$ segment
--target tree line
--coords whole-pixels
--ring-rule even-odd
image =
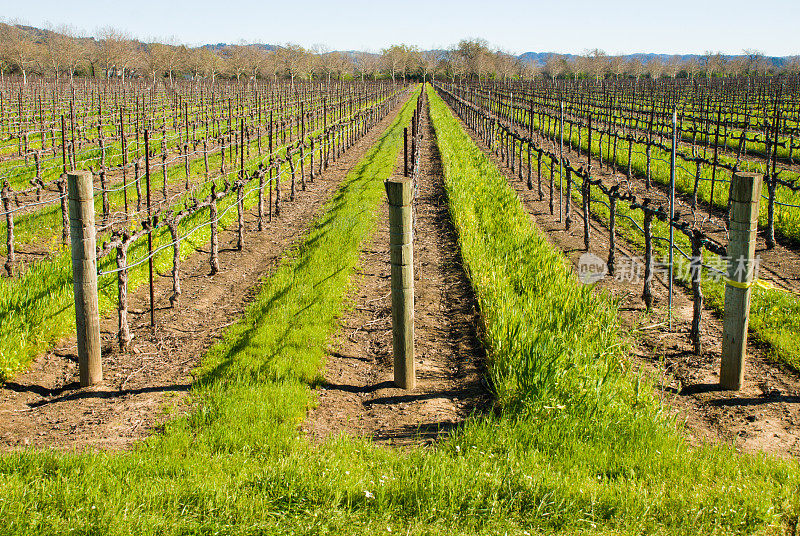
[[[550,54],[544,61],[533,62],[492,47],[483,39],[465,39],[444,50],[423,51],[414,45],[395,44],[376,53],[359,51],[349,52],[333,51],[320,44],[309,49],[293,43],[271,46],[241,42],[237,44],[190,47],[172,39],[148,42],[138,40],[117,29],[109,27],[98,30],[96,37],[85,37],[70,26],[40,29],[22,25],[0,23],[0,78],[10,74],[21,76],[25,84],[30,75],[72,79],[76,76],[126,80],[132,78],[173,81],[177,78],[214,81],[218,78],[245,80],[267,79],[310,80],[376,79],[381,78],[462,81],[466,79],[490,80],[531,79],[541,75],[552,78],[641,78],[758,75],[800,72],[800,59],[792,56],[779,71],[760,51],[746,50],[743,55],[732,57],[710,51],[700,57],[684,60],[679,56],[643,60],[636,57],[612,56],[597,48],[577,56]]]

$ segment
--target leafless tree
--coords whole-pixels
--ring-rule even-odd
[[[609,72],[613,75],[615,79],[619,79],[625,72],[626,64],[624,57],[620,55],[617,55],[608,57],[608,66]]]
[[[588,51],[584,54],[585,62],[585,66],[587,74],[593,77],[598,81],[605,76],[609,68],[609,63],[607,54],[602,49],[595,48],[595,49]]]
[[[192,80],[199,80],[202,76],[204,69],[204,55],[202,51],[207,49],[204,47],[200,47],[196,48],[186,48],[183,53],[183,57],[181,59],[181,63],[188,73],[191,73]]]
[[[630,76],[634,77],[636,79],[637,83],[645,73],[645,68],[643,63],[639,58],[633,57],[628,60],[625,64],[625,72]]]
[[[349,58],[342,52],[326,50],[316,54],[315,61],[319,66],[318,70],[321,77],[325,77],[329,84],[332,78],[341,79],[344,73],[348,71],[351,67],[352,63]]]
[[[407,74],[412,71],[416,63],[419,51],[416,47],[403,44],[398,45],[393,45],[387,49],[383,49],[381,55],[383,67],[391,76],[393,83],[396,79],[396,75],[400,75],[405,80]]]
[[[701,58],[701,66],[707,78],[713,77],[715,73],[721,75],[724,71],[726,60],[721,52],[715,52],[707,50]]]
[[[514,75],[516,58],[502,51],[497,51],[494,55],[494,68],[495,76],[503,81],[511,79]]]
[[[687,74],[690,80],[693,80],[694,78],[700,70],[701,67],[700,64],[696,58],[691,58],[683,62],[682,68]]]
[[[27,85],[28,74],[39,56],[41,55],[41,47],[30,33],[12,24],[2,24],[0,27],[0,53],[9,65],[16,68],[23,76],[23,83]]]
[[[280,58],[283,70],[287,73],[291,80],[292,89],[294,87],[294,82],[296,77],[302,77],[308,73],[310,67],[309,54],[302,46],[292,43],[288,43],[279,49],[278,53]]]
[[[722,68],[721,74],[734,77],[739,76],[743,76],[748,74],[748,62],[746,57],[733,57],[725,62]]]
[[[170,82],[171,87],[174,83],[173,73],[181,68],[181,61],[185,56],[185,47],[179,45],[173,36],[163,42],[154,42],[147,45],[146,50],[149,57],[146,63],[148,67],[148,71],[153,77],[154,83],[157,74],[160,75],[167,74]]]
[[[245,47],[238,45],[228,45],[221,50],[221,56],[224,62],[225,70],[228,75],[235,77],[237,81],[240,81],[241,77],[247,70],[247,61]]]
[[[456,47],[451,47],[442,58],[440,64],[441,71],[445,77],[450,79],[451,82],[455,82],[456,79],[463,80],[467,75],[467,69],[466,62],[462,54],[458,54]]]
[[[783,71],[787,74],[794,75],[800,74],[800,56],[795,55],[789,57],[783,67]]]
[[[163,66],[159,52],[160,44],[158,43],[146,43],[144,53],[140,56],[139,67],[143,73],[146,73],[152,80],[153,85],[155,85],[158,78],[163,75]]]
[[[106,79],[110,79],[112,75],[119,76],[124,83],[127,68],[134,60],[137,49],[136,45],[128,35],[121,31],[111,27],[105,27],[98,30],[98,45],[96,51],[98,61],[103,68]]]
[[[250,80],[257,80],[264,65],[263,58],[265,51],[258,45],[241,43],[240,46],[242,58],[248,75]]]
[[[771,64],[762,51],[754,49],[744,49],[743,51],[746,61],[746,73],[753,75],[765,75],[771,68]]]
[[[644,66],[645,70],[649,75],[651,79],[659,79],[665,71],[665,63],[659,58],[651,58]]]
[[[430,76],[432,80],[435,80],[435,76],[438,62],[439,62],[440,53],[436,51],[425,51],[420,54],[420,71],[423,78],[423,82],[427,80]]]
[[[331,72],[327,56],[331,51],[327,45],[323,44],[314,44],[309,51],[310,55],[310,71],[313,77],[320,79],[320,80],[326,78],[330,79],[330,72]]]
[[[480,80],[486,77],[490,70],[496,69],[495,60],[486,40],[482,39],[464,39],[459,42],[456,48],[456,53],[461,56],[465,67],[467,76]]]
[[[558,54],[549,54],[542,70],[542,72],[553,80],[565,74],[566,64],[566,57]]]
[[[675,79],[680,72],[682,67],[681,57],[678,55],[672,55],[664,64],[664,68],[663,73],[667,76],[671,78]]]
[[[520,58],[515,58],[514,65],[514,76],[520,80],[532,80],[538,72],[538,69],[533,62],[524,60]]]
[[[215,84],[216,78],[223,66],[223,61],[219,54],[213,50],[206,47],[201,47],[200,52],[202,57],[203,67],[203,72],[206,78],[210,79],[212,84]]]

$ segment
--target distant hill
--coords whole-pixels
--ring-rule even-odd
[[[277,50],[280,46],[270,44],[258,43],[250,44],[257,48],[267,51],[272,51]],[[228,46],[228,43],[217,43],[213,44],[206,44],[202,45],[202,47],[210,49],[216,52]]]
[[[698,61],[704,56],[696,54],[676,54],[642,53],[634,53],[620,56],[626,60],[637,59],[645,63],[654,59],[662,61],[666,61],[673,57],[678,57],[682,63],[693,59]],[[517,56],[524,61],[529,62],[535,65],[544,65],[551,54],[556,54],[564,56],[568,59],[572,59],[578,56],[573,54],[561,54],[554,52],[526,52]],[[779,68],[783,67],[787,62],[788,58],[784,57],[775,57],[767,56],[766,58],[774,67]],[[722,55],[728,61],[739,58],[744,58],[744,55]]]

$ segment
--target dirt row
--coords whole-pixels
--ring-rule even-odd
[[[153,331],[149,326],[147,288],[141,288],[130,296],[131,328],[135,336],[128,352],[120,353],[115,344],[117,325],[116,314],[101,321],[105,383],[91,388],[79,388],[75,339],[69,340],[36,359],[29,371],[0,386],[0,449],[7,450],[31,446],[64,449],[106,448],[124,449],[156,430],[169,416],[190,411],[186,396],[192,381],[192,372],[206,351],[230,325],[237,321],[258,290],[260,282],[279,262],[284,252],[304,236],[310,224],[353,166],[357,164],[399,113],[400,105],[382,120],[304,191],[298,189],[295,202],[283,202],[280,217],[274,217],[262,233],[257,231],[256,207],[248,211],[245,219],[246,239],[243,251],[235,251],[236,227],[220,230],[220,273],[211,276],[207,252],[200,251],[181,264],[182,297],[174,309],[168,303],[171,287],[170,274],[161,274],[156,283],[157,328]]]
[[[462,265],[456,234],[449,216],[440,155],[426,105],[421,120],[421,171],[417,184],[418,191],[414,207],[415,354],[418,386],[411,392],[396,388],[393,382],[388,213],[386,204],[382,202],[377,229],[372,239],[362,246],[357,290],[351,298],[355,304],[340,320],[337,335],[331,345],[324,375],[326,382],[318,391],[318,406],[311,411],[303,429],[317,441],[341,433],[369,438],[381,444],[405,447],[429,444],[445,436],[470,415],[479,414],[491,407],[492,399],[484,379],[485,353],[479,339],[479,314],[476,301]],[[395,174],[403,175],[402,152],[395,166]]]
[[[696,444],[708,442],[731,442],[742,451],[765,451],[784,457],[800,457],[800,381],[798,375],[767,360],[768,349],[751,340],[749,345],[744,384],[740,392],[720,390],[719,371],[721,355],[722,321],[713,311],[704,308],[701,338],[704,350],[701,356],[694,355],[689,336],[692,314],[691,296],[681,287],[676,286],[672,329],[668,328],[667,285],[662,278],[653,287],[655,307],[648,313],[641,298],[642,279],[629,281],[606,276],[596,284],[595,292],[608,292],[618,301],[621,320],[632,346],[627,362],[638,374],[647,375],[655,382],[661,402],[683,422],[690,441]],[[558,218],[557,201],[554,216],[549,211],[549,174],[544,184],[545,200],[539,201],[534,169],[534,190],[527,190],[525,173],[523,180],[488,149],[487,145],[462,121],[462,125],[476,143],[508,178],[535,224],[546,233],[551,243],[562,250],[577,269],[580,258],[584,253],[583,230],[580,211],[574,214],[572,230],[567,233]],[[590,252],[604,260],[607,256],[609,239],[607,228],[592,219]],[[637,247],[617,236],[618,266],[642,256]],[[764,253],[762,241],[758,252]],[[576,161],[576,152],[569,155]]]

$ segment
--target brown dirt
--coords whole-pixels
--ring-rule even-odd
[[[475,298],[461,263],[456,234],[449,217],[440,157],[426,109],[422,117],[421,170],[415,207],[414,265],[415,273],[415,354],[417,369],[417,386],[412,392],[396,388],[393,383],[389,252],[388,239],[388,212],[386,204],[382,204],[377,230],[373,240],[362,248],[358,287],[352,298],[354,306],[340,321],[340,328],[332,345],[325,372],[326,383],[319,388],[318,405],[311,412],[304,426],[305,431],[317,442],[337,433],[368,437],[381,444],[404,446],[430,443],[442,437],[472,414],[486,410],[492,402],[482,376],[485,354],[478,338],[479,315]],[[402,153],[394,172],[402,175]]]
[[[262,278],[274,268],[285,251],[305,234],[309,224],[349,171],[364,155],[399,112],[399,107],[376,125],[305,191],[298,189],[295,202],[284,201],[281,214],[258,233],[255,208],[246,215],[245,246],[243,252],[235,251],[236,228],[220,230],[220,273],[210,276],[207,252],[192,255],[181,266],[182,297],[179,306],[171,308],[168,302],[172,282],[170,277],[158,277],[156,284],[157,330],[149,329],[149,312],[146,285],[130,297],[131,328],[135,335],[129,351],[120,353],[115,343],[117,327],[116,313],[101,320],[105,383],[89,388],[80,388],[77,382],[76,339],[66,341],[34,362],[29,370],[0,387],[0,450],[12,450],[29,446],[62,449],[108,448],[124,449],[153,432],[173,413],[189,411],[187,396],[192,380],[192,371],[208,348],[220,337],[226,327],[236,322],[257,291]]]
[[[799,457],[800,450],[800,380],[795,373],[767,360],[767,350],[753,340],[749,342],[744,384],[740,392],[720,390],[719,371],[721,355],[722,321],[713,311],[704,308],[701,335],[703,350],[702,356],[694,355],[689,336],[692,314],[691,296],[683,287],[675,286],[673,328],[668,330],[667,286],[661,277],[653,286],[654,308],[648,314],[641,299],[642,281],[619,281],[612,277],[606,277],[596,284],[596,292],[608,292],[618,301],[623,328],[627,328],[632,347],[628,365],[640,374],[650,376],[665,407],[684,423],[687,436],[692,443],[725,442],[734,444],[741,451],[764,451],[783,457]],[[580,256],[584,254],[582,213],[574,209],[572,230],[567,232],[558,220],[557,190],[554,216],[549,213],[549,193],[543,184],[544,200],[539,202],[537,188],[528,191],[525,180],[521,180],[462,122],[474,141],[509,179],[535,223],[545,232],[553,245],[561,249],[577,269]],[[604,259],[608,256],[608,229],[591,219],[591,252]],[[642,252],[618,236],[617,262],[619,267],[626,259],[641,258]]]

